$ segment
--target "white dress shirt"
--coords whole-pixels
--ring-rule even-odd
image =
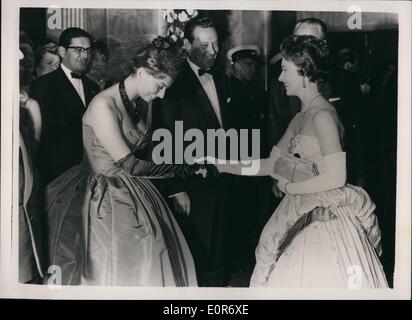
[[[86,106],[86,102],[85,97],[83,84],[82,79],[74,78],[71,75],[72,71],[69,69],[62,63],[61,66],[62,69],[73,86],[77,92],[79,96],[83,102],[84,106]]]
[[[188,62],[191,68],[199,80],[208,97],[211,104],[213,108],[221,127],[223,127],[222,125],[221,112],[217,92],[213,78],[211,74],[207,73],[206,73],[201,76],[200,77],[198,71],[200,68],[196,65],[188,58],[187,57],[187,62]]]

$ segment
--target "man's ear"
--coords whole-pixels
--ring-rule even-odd
[[[184,38],[183,43],[183,48],[187,51],[185,52],[190,52],[192,45],[190,41],[188,39]]]
[[[59,46],[58,48],[58,52],[59,56],[63,59],[65,55],[66,50],[67,49],[62,46]]]

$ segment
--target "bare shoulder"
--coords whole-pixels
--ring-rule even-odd
[[[314,134],[320,141],[329,140],[334,142],[333,145],[338,145],[341,136],[343,131],[336,111],[334,107],[330,106],[331,107],[326,107],[320,108],[314,112],[311,123],[313,132]]]
[[[332,105],[328,103],[324,103],[317,108],[312,111],[312,122],[315,126],[329,124],[327,123],[333,122],[331,123],[336,123],[338,122],[338,118],[336,110]]]
[[[119,113],[115,101],[113,97],[107,94],[98,94],[93,98],[88,107],[83,117],[83,123],[91,125],[103,117],[107,118],[108,117],[119,118]]]
[[[340,132],[340,126],[339,121],[336,110],[333,106],[328,103],[324,103],[311,111],[313,112],[310,124],[310,128],[311,134],[317,138],[319,143],[320,148],[323,155],[337,152],[341,151]]]

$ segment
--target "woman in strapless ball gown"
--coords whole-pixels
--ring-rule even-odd
[[[249,175],[269,175],[278,180],[278,187],[285,195],[281,202],[263,229],[256,251],[256,264],[250,282],[251,287],[310,288],[387,288],[387,282],[379,257],[381,253],[381,237],[377,219],[374,213],[375,206],[364,189],[346,183],[346,155],[341,146],[343,131],[335,109],[318,91],[318,82],[323,80],[327,72],[328,48],[324,42],[311,36],[289,36],[281,44],[282,59],[282,72],[278,79],[284,83],[288,95],[298,96],[302,103],[302,109],[291,122],[285,134],[277,145],[273,147],[270,157],[266,159],[254,160],[248,169],[241,164],[216,164],[219,171],[225,173]],[[257,173],[249,168],[260,168]],[[215,159],[208,160],[215,163]]]
[[[81,164],[70,169],[48,185],[46,195],[49,237],[49,265],[60,268],[63,285],[113,285],[136,286],[197,286],[195,269],[191,253],[179,227],[165,201],[150,180],[160,178],[183,178],[190,174],[195,174],[194,166],[157,164],[135,158],[135,152],[142,149],[150,140],[151,105],[139,106],[134,103],[138,98],[148,102],[156,98],[162,98],[166,89],[177,75],[177,69],[183,58],[178,48],[165,39],[158,37],[150,43],[141,47],[133,57],[133,72],[123,81],[103,91],[92,100],[83,118],[84,159]]]

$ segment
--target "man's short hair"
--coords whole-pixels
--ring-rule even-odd
[[[187,22],[185,25],[184,33],[184,37],[190,41],[191,43],[193,40],[193,32],[196,27],[207,28],[215,28],[213,21],[206,17],[195,17]]]
[[[304,24],[314,26],[316,26],[321,33],[323,34],[323,38],[326,38],[327,31],[327,27],[325,23],[322,21],[316,18],[306,18],[298,21],[295,26],[294,31],[295,32],[300,26]]]
[[[59,46],[65,47],[65,48],[69,47],[73,38],[77,38],[84,37],[89,39],[92,45],[93,41],[91,35],[84,30],[76,27],[71,27],[73,28],[68,28],[64,30],[61,34],[59,38]]]

